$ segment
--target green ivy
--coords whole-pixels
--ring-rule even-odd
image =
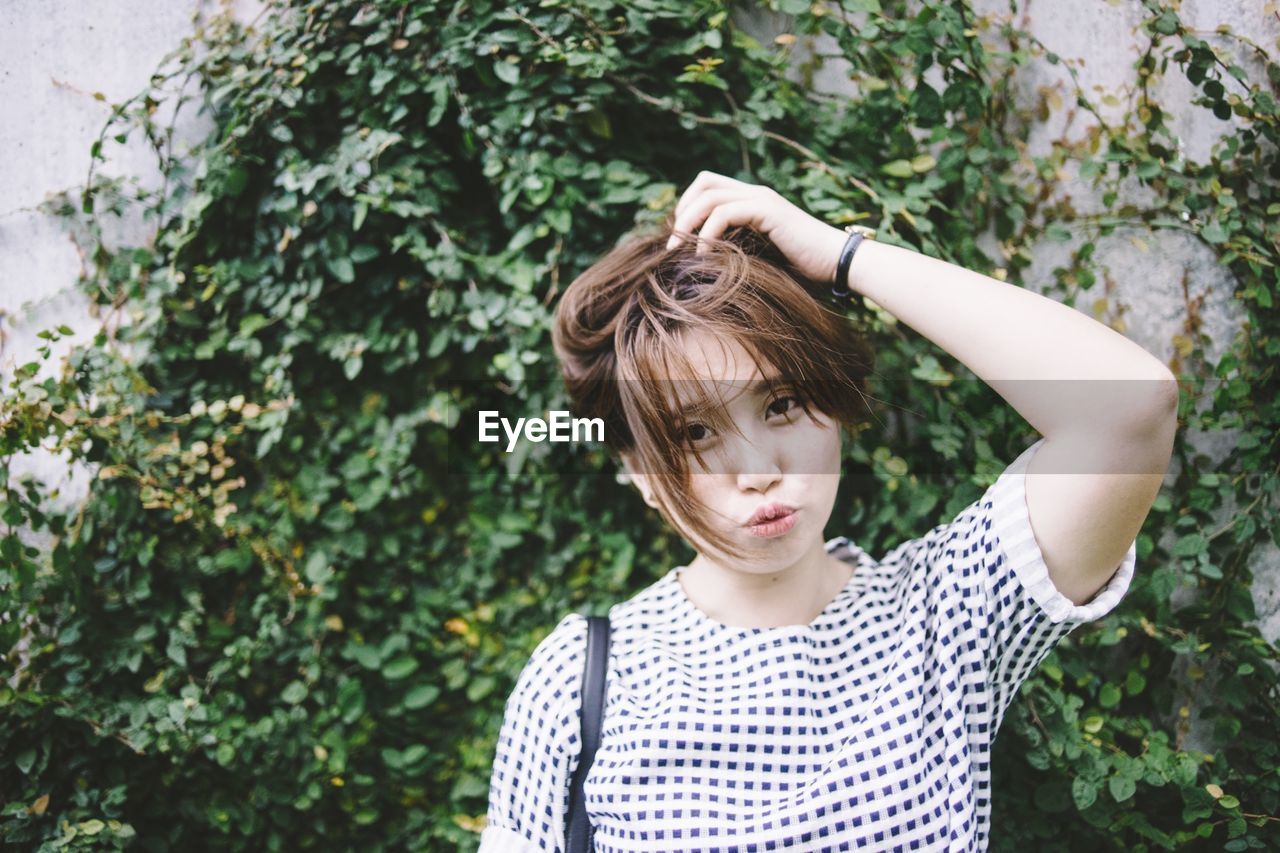
[[[1280,847],[1278,650],[1254,628],[1250,570],[1277,541],[1279,187],[1278,66],[1269,52],[1228,31],[1194,32],[1168,3],[1129,1],[1144,22],[1135,98],[1106,113],[1070,64],[1023,31],[955,0],[772,1],[768,8],[794,16],[793,33],[764,45],[739,29],[723,2],[555,0],[526,4],[338,1],[272,4],[252,28],[213,16],[159,68],[145,92],[114,107],[80,196],[52,200],[84,252],[82,284],[104,321],[91,346],[75,348],[63,371],[38,379],[51,350],[19,369],[0,403],[6,537],[0,541],[0,646],[9,676],[0,696],[0,840],[32,848],[474,849],[486,812],[489,775],[506,696],[533,648],[567,611],[602,612],[691,555],[593,453],[576,461],[601,475],[558,476],[547,454],[461,453],[449,441],[461,413],[487,407],[532,412],[562,404],[547,328],[556,295],[632,226],[658,220],[703,167],[772,187],[833,224],[866,220],[886,239],[1022,285],[1038,240],[1073,240],[1070,261],[1041,286],[1122,328],[1096,251],[1106,240],[1174,229],[1203,242],[1230,274],[1245,330],[1233,341],[1208,341],[1196,300],[1189,296],[1174,367],[1185,391],[1174,471],[1138,538],[1138,572],[1129,595],[1109,617],[1076,630],[1023,686],[996,742],[992,846],[999,851]],[[881,312],[867,311],[865,324],[877,351],[883,382],[881,418],[850,448],[834,523],[874,554],[915,536],[968,504],[1034,436],[1029,426],[961,365]],[[40,445],[93,471],[88,500],[60,511],[44,483],[10,474],[14,459]],[[859,96],[834,98],[813,90],[812,63],[790,78],[792,42],[818,32],[834,37]],[[1186,159],[1156,83],[1167,78],[1198,93],[1176,111],[1224,130],[1207,163]],[[117,145],[140,134],[153,146],[164,181],[159,190],[97,173]],[[1066,67],[1074,89],[1020,109],[1012,85],[1018,70],[1043,63]],[[1090,112],[1095,128],[1032,158],[1022,140],[1064,109]],[[213,128],[190,152],[175,150],[175,129],[155,119],[190,101]],[[1098,192],[1105,210],[1084,214],[1053,190],[1069,165]],[[140,212],[156,231],[145,246],[109,246],[107,219]],[[1211,463],[1193,443],[1201,432],[1235,436],[1225,459]],[[981,233],[995,236],[995,257],[978,246]],[[73,330],[42,331],[51,344]]]

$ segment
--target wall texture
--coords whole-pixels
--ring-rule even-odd
[[[88,304],[75,287],[81,268],[82,249],[60,220],[40,213],[36,207],[53,194],[84,185],[89,172],[91,148],[116,106],[141,92],[169,55],[191,36],[202,19],[226,5],[244,22],[261,12],[260,3],[239,0],[218,4],[202,0],[8,0],[0,6],[0,101],[5,119],[0,125],[0,271],[0,384],[7,386],[16,367],[37,358],[38,331],[65,323],[75,334],[52,344],[56,356],[93,338],[104,319],[90,316]],[[138,187],[156,189],[161,182],[155,155],[135,132],[123,146],[108,138],[102,147],[107,163],[99,163],[98,174],[136,177]],[[50,454],[42,453],[14,462],[14,474],[29,471],[49,482],[62,483],[60,499],[73,502],[87,489],[87,475]],[[127,215],[119,220],[103,218],[109,245],[143,244],[150,230],[138,215]],[[197,115],[192,101],[176,117],[173,152],[208,131],[207,117]],[[157,115],[167,123],[174,119],[171,108],[163,105]]]

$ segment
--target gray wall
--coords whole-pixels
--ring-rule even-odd
[[[52,345],[54,357],[39,375],[55,375],[71,345],[91,341],[105,321],[115,327],[128,318],[95,318],[76,287],[88,241],[68,230],[63,221],[37,212],[36,207],[52,195],[87,183],[91,145],[98,139],[114,107],[142,92],[165,58],[193,33],[197,14],[216,14],[221,4],[191,0],[3,0],[0,9],[0,155],[0,386],[7,388],[16,367],[39,358],[37,332],[65,323],[76,333]],[[97,174],[138,177],[138,186],[156,190],[162,185],[156,158],[137,129],[124,146],[108,138],[103,147],[106,163],[99,162]],[[43,451],[13,461],[14,475],[29,472],[60,489],[59,504],[75,503],[86,493],[89,477],[81,465],[71,469],[64,459]],[[105,241],[111,246],[144,244],[150,231],[135,212],[121,219],[103,217]],[[177,152],[207,129],[207,120],[195,115],[199,102],[192,100],[178,113],[173,151]],[[230,3],[238,19],[248,23],[262,8],[251,0]],[[167,124],[174,119],[172,107],[162,107],[153,118]]]

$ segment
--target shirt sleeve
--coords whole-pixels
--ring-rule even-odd
[[[571,613],[535,648],[506,703],[491,776],[486,825],[481,835],[478,853],[527,853],[564,850],[564,824],[568,810],[569,787],[579,759],[580,693],[586,651],[587,621],[581,614]]]
[[[964,600],[963,606],[979,624],[978,638],[984,654],[987,681],[991,695],[994,733],[1021,684],[1069,632],[1081,624],[1099,619],[1114,609],[1131,585],[1136,559],[1136,537],[1105,586],[1086,603],[1076,605],[1055,587],[1030,522],[1025,489],[1027,465],[1046,439],[1040,438],[1011,463],[982,497],[959,514],[932,543],[932,559],[945,561]]]

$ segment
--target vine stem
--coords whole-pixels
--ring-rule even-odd
[[[74,718],[89,725],[93,729],[95,734],[100,736],[107,734],[129,748],[137,755],[146,755],[145,750],[135,744],[122,734],[118,732],[106,732],[103,724],[91,718],[81,716],[77,713]],[[74,712],[77,710],[64,699],[57,699],[58,704]]]
[[[1260,490],[1258,494],[1251,503],[1240,512],[1234,513],[1232,519],[1206,538],[1209,542],[1225,534],[1234,528],[1239,518],[1247,515],[1269,494],[1264,490]],[[1280,465],[1278,465],[1272,472],[1272,477],[1280,473]]]
[[[1280,816],[1276,816],[1256,813],[1241,812],[1239,816],[1241,818],[1253,820],[1276,821],[1280,821]],[[1211,822],[1215,826],[1237,819],[1234,817],[1227,817]]]
[[[735,121],[729,118],[702,115],[685,110],[666,99],[660,99],[641,90],[630,81],[610,72],[604,72],[607,78],[626,89],[643,102],[677,116],[689,118],[700,124],[736,128]],[[797,141],[778,133],[765,129],[762,135],[793,148],[808,158],[813,165],[830,175],[838,181],[844,180],[865,194],[875,203],[880,204],[880,196],[873,188],[855,176],[840,174],[819,155]],[[511,10],[511,14],[527,26],[543,43],[564,54],[563,47],[517,10]]]

